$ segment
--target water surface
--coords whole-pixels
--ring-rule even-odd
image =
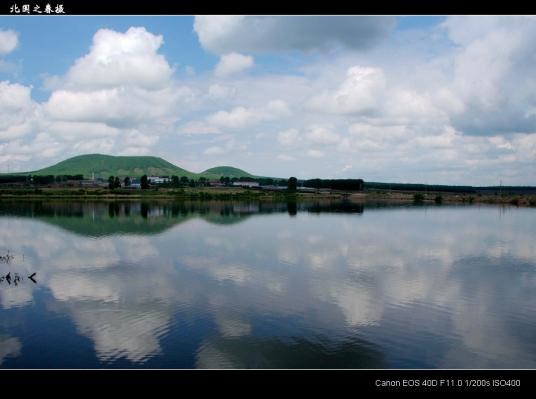
[[[0,264],[0,368],[279,368],[458,369],[536,368],[536,209],[470,204],[418,206],[410,202],[357,202],[328,200],[319,202],[260,203],[252,202],[0,202],[0,255],[12,254],[13,258]]]

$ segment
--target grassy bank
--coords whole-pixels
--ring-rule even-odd
[[[465,203],[470,204],[475,203],[496,204],[522,206],[536,206],[536,195],[532,194],[525,195],[509,194],[498,195],[492,194],[439,194],[435,193],[429,194],[424,194],[420,193],[424,202],[439,203]],[[415,200],[415,194],[403,193],[368,193],[352,195],[351,198],[357,198],[358,196],[364,199],[399,200],[406,200],[411,201]]]
[[[380,192],[340,192],[322,193],[300,192],[292,193],[284,191],[265,191],[240,188],[193,188],[137,190],[120,189],[110,190],[102,188],[59,188],[15,189],[0,189],[0,200],[4,198],[35,199],[126,199],[138,200],[143,199],[174,199],[245,200],[287,200],[336,199],[345,198],[351,200],[395,200],[414,201],[416,194],[412,193]],[[418,199],[428,203],[480,203],[522,206],[536,206],[536,195],[525,195],[459,194],[417,193]]]
[[[283,192],[265,192],[258,190],[252,190],[241,188],[187,188],[171,189],[165,188],[144,190],[136,189],[116,189],[112,190],[101,188],[40,188],[36,189],[0,189],[0,198],[11,199],[15,198],[22,199],[130,199],[134,200],[147,199],[172,199],[176,198],[193,199],[229,200],[236,199],[283,199],[296,198],[298,194]]]

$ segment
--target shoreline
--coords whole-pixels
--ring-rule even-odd
[[[364,201],[369,200],[382,200],[415,201],[415,195],[421,195],[423,203],[474,203],[522,206],[536,207],[536,194],[521,195],[515,194],[504,194],[500,195],[488,194],[419,193],[375,192],[350,192],[336,191],[329,193],[296,192],[296,193],[239,189],[233,188],[200,188],[147,190],[142,193],[129,190],[119,190],[115,192],[106,190],[89,190],[71,189],[46,188],[38,190],[0,190],[0,200],[81,200],[153,200],[248,200],[271,201],[306,200],[340,199]]]
[[[520,206],[527,206],[529,207],[536,206],[536,195],[532,194],[525,195],[511,194],[496,195],[494,194],[443,194],[436,193],[426,194],[420,194],[424,196],[423,202],[430,203],[466,203],[471,204],[475,203],[484,204],[509,205]],[[360,197],[364,199],[387,200],[414,200],[414,194],[390,193],[365,193]],[[437,196],[441,198],[436,200]]]

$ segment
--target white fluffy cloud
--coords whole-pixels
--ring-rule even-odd
[[[8,81],[2,81],[0,84],[0,142],[16,139],[31,132],[32,124],[34,122],[38,112],[38,106],[31,98],[31,88],[17,84],[12,84]]]
[[[225,86],[218,84],[214,84],[209,87],[207,97],[213,100],[217,100],[221,99],[232,98],[234,97],[236,93],[236,89],[235,87]]]
[[[454,59],[454,79],[450,87],[464,104],[464,112],[456,114],[453,118],[454,125],[466,134],[487,135],[503,134],[509,132],[535,132],[536,116],[525,112],[536,105],[536,99],[533,94],[536,87],[536,76],[534,72],[534,60],[536,56],[536,19],[532,16],[492,16],[484,18],[478,18],[474,16],[450,17],[441,25],[447,29],[449,37],[460,47]]]
[[[385,123],[389,123],[393,125],[426,125],[431,124],[436,125],[449,124],[448,113],[438,108],[434,105],[435,97],[427,93],[419,93],[415,91],[397,88],[390,90],[389,94],[382,105],[383,111],[382,117]]]
[[[334,132],[334,126],[329,126],[313,125],[305,135],[309,142],[316,144],[325,145],[331,145],[339,143],[341,139],[340,135]]]
[[[61,142],[48,133],[38,133],[29,143],[25,144],[20,140],[15,140],[0,146],[0,154],[4,160],[28,160],[28,158],[45,159],[53,157],[64,152],[65,144]]]
[[[69,151],[64,151],[64,157],[86,153],[115,153],[119,155],[149,155],[158,141],[158,135],[173,131],[173,124],[180,119],[179,112],[183,112],[196,101],[194,91],[189,87],[177,85],[172,76],[174,70],[167,62],[164,56],[157,52],[163,42],[163,37],[152,34],[142,27],[133,27],[123,33],[104,28],[96,32],[89,53],[78,59],[64,76],[54,76],[45,80],[45,88],[52,90],[49,100],[42,104],[43,115],[47,120],[49,134],[74,143]]]
[[[10,30],[0,30],[0,55],[4,55],[9,53],[17,47],[18,43],[18,35],[15,31],[8,29]]]
[[[291,115],[288,105],[284,102],[280,100],[274,100],[269,102],[266,107],[254,108],[236,107],[231,112],[221,111],[207,117],[207,121],[212,125],[223,128],[232,129],[242,129],[256,124],[262,121],[271,120],[279,118],[285,118]]]
[[[121,131],[120,129],[111,127],[103,123],[74,122],[58,121],[49,124],[47,128],[48,132],[54,136],[63,139],[61,140],[78,141],[82,137],[86,136],[88,131],[91,131],[91,136],[96,138],[99,137],[114,137],[120,135]]]
[[[252,67],[254,63],[252,56],[247,56],[237,53],[233,52],[233,53],[222,55],[220,60],[215,69],[215,75],[219,77],[223,77],[242,72]]]
[[[347,69],[345,81],[341,84],[338,90],[327,90],[311,99],[309,106],[316,110],[340,114],[360,114],[373,111],[379,105],[380,100],[383,96],[386,85],[386,80],[383,72],[380,68],[364,67],[357,65]]]
[[[56,120],[84,122],[104,123],[112,127],[129,128],[151,121],[156,122],[158,118],[162,118],[168,116],[175,102],[181,98],[181,94],[173,89],[165,89],[161,91],[147,91],[142,89],[129,87],[128,88],[116,87],[117,88],[104,89],[93,91],[74,91],[60,90],[53,92],[48,102],[44,104],[44,109],[50,117]]]
[[[142,27],[131,27],[126,33],[122,33],[107,29],[101,29],[93,36],[93,42],[89,54],[77,60],[75,64],[69,71],[67,77],[68,85],[88,89],[97,89],[121,86],[133,86],[148,90],[160,90],[169,86],[171,74],[175,71],[168,64],[163,55],[158,54],[157,51],[163,42],[163,37],[154,35],[148,32]]]
[[[220,146],[214,146],[204,149],[203,155],[215,155],[226,154],[233,151],[245,151],[248,147],[248,143],[242,142],[235,142],[232,137],[226,137],[222,139],[226,140],[225,144]]]

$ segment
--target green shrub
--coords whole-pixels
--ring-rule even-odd
[[[414,201],[419,202],[420,202],[424,200],[424,195],[421,193],[417,193],[412,197],[414,197]]]

